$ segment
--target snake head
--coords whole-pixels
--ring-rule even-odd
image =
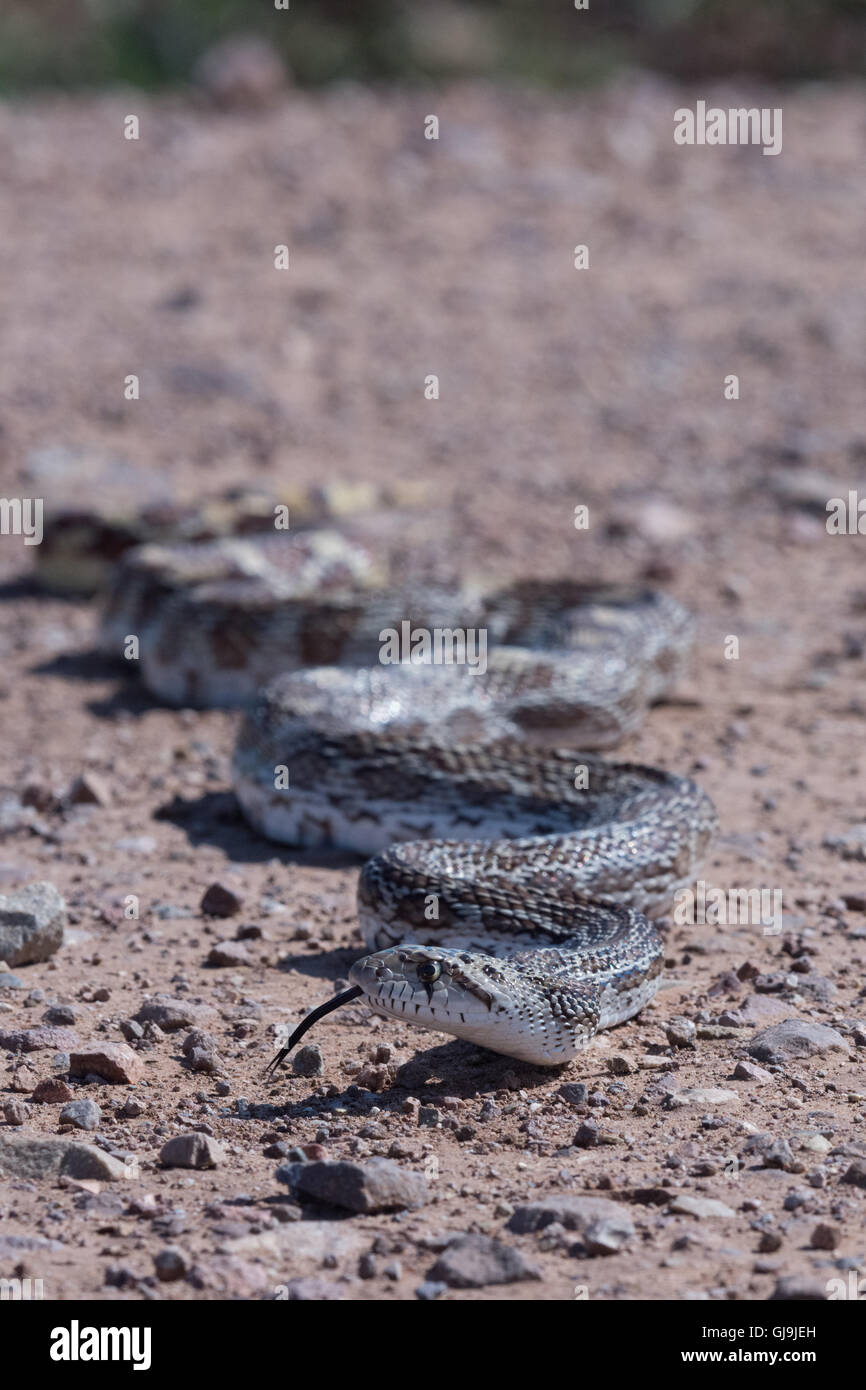
[[[365,956],[348,972],[351,984],[360,988],[374,1012],[403,1021],[423,1029],[448,1033],[487,1048],[538,1065],[562,1065],[589,1042],[598,1021],[597,1009],[563,1011],[541,992],[533,990],[531,979],[505,961],[484,953],[432,946],[400,945]]]

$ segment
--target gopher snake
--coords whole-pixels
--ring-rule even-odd
[[[560,1065],[586,1046],[596,1031],[629,1019],[656,993],[662,966],[662,939],[646,915],[663,910],[677,889],[691,881],[716,825],[715,811],[707,797],[689,780],[646,767],[606,762],[593,755],[531,746],[556,741],[568,727],[583,747],[606,746],[635,726],[648,701],[661,695],[678,673],[691,639],[689,618],[675,602],[652,592],[528,584],[489,600],[486,612],[497,641],[485,676],[455,666],[321,667],[284,673],[265,689],[243,722],[234,758],[234,786],[245,815],[267,837],[299,846],[337,846],[373,856],[362,870],[357,898],[362,932],[371,953],[351,967],[352,995],[363,994],[375,1011],[539,1065]]]

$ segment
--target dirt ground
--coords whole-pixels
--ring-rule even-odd
[[[775,936],[750,923],[666,927],[669,985],[635,1021],[602,1036],[565,1073],[548,1073],[346,1009],[317,1025],[325,1074],[261,1082],[281,1025],[328,998],[360,950],[353,899],[359,864],[352,856],[297,854],[260,840],[239,818],[228,780],[235,714],[161,709],[127,671],[92,653],[97,605],[39,597],[27,580],[33,552],[16,535],[0,538],[0,702],[7,809],[0,892],[47,878],[69,903],[67,942],[50,961],[14,969],[24,988],[0,988],[0,1030],[36,1027],[49,1007],[70,1004],[81,1041],[123,1042],[121,1027],[157,991],[194,1005],[218,1044],[225,1078],[189,1071],[176,1032],[140,1044],[144,1084],[69,1083],[103,1110],[99,1130],[72,1136],[137,1158],[139,1177],[101,1187],[7,1178],[0,1183],[0,1272],[42,1278],[47,1298],[267,1298],[292,1281],[293,1297],[413,1300],[451,1233],[486,1233],[521,1251],[540,1278],[437,1291],[447,1299],[685,1299],[767,1299],[785,1275],[820,1283],[866,1265],[866,1191],[842,1177],[866,1148],[865,1050],[856,1043],[866,996],[866,839],[835,847],[864,817],[865,537],[827,533],[826,501],[866,489],[863,235],[866,104],[860,89],[685,91],[634,76],[613,87],[570,99],[481,88],[385,95],[348,86],[245,117],[129,94],[9,105],[0,120],[0,283],[6,344],[0,369],[0,486],[6,497],[203,496],[232,483],[426,480],[432,500],[401,519],[401,565],[444,576],[650,578],[687,602],[700,621],[693,677],[616,755],[695,776],[718,804],[722,829],[703,875],[713,886],[781,890],[785,924]],[[275,1177],[278,1144],[360,1161],[381,1154],[428,1176],[429,1200],[415,1211],[342,1217],[305,1208],[303,1223]],[[572,1230],[519,1235],[505,1229],[513,1208],[566,1194],[618,1200],[637,1229],[615,1253],[590,1255]],[[784,149],[675,147],[672,111],[694,101],[784,108]],[[833,1025],[848,1048],[775,1066],[767,1080],[731,1079],[757,1030],[786,1017]],[[24,1125],[0,1125],[0,1135],[57,1135],[59,1105],[29,1103],[31,1087],[52,1073],[54,1048],[26,1053],[30,1084],[14,1092],[11,1052],[1,1099],[27,1105]],[[197,1124],[226,1146],[220,1166],[203,1171],[161,1167],[162,1144]],[[234,918],[204,918],[199,901],[215,881],[243,899]],[[105,780],[108,804],[68,805],[64,792],[85,771]],[[767,1167],[744,1146],[757,1132],[787,1141],[794,1160]],[[246,964],[207,965],[213,944],[249,927]],[[694,1048],[671,1046],[665,1024],[680,1015],[698,1025]],[[185,1278],[157,1281],[153,1257],[178,1246]],[[62,799],[35,816],[15,801],[33,783]],[[577,1130],[595,1120],[603,1142],[575,1146]],[[123,140],[123,117],[139,114],[141,139]],[[123,399],[127,374],[140,376],[140,400]],[[423,139],[427,114],[440,117],[439,142]],[[290,270],[274,270],[276,245],[290,247]],[[589,269],[574,269],[575,245],[589,246]],[[132,1094],[142,1107],[135,1119],[116,1113]],[[122,916],[128,894],[140,898],[139,920]],[[739,376],[739,400],[723,396],[728,374]],[[439,376],[439,400],[424,397],[427,375]],[[586,1083],[583,1104],[561,1086]]]

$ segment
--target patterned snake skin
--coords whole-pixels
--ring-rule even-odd
[[[493,596],[482,604],[492,641],[486,674],[460,666],[326,666],[283,673],[266,688],[244,719],[234,757],[234,786],[244,813],[255,828],[274,841],[309,847],[336,846],[373,856],[362,870],[357,898],[362,932],[371,953],[354,964],[349,978],[377,1012],[539,1065],[558,1066],[586,1047],[596,1031],[631,1018],[653,996],[660,982],[663,943],[647,916],[665,910],[678,888],[691,883],[717,823],[713,804],[691,781],[650,768],[609,762],[571,749],[607,747],[636,726],[648,705],[677,679],[691,643],[691,619],[672,599],[649,591],[529,583]]]

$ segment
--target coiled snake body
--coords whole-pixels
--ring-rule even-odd
[[[457,666],[322,667],[283,674],[267,687],[244,719],[234,757],[234,787],[247,819],[268,838],[302,846],[337,846],[373,856],[360,873],[358,903],[362,934],[371,952],[352,967],[349,978],[377,1012],[539,1065],[558,1066],[586,1047],[596,1031],[629,1019],[656,993],[662,968],[662,939],[648,917],[666,909],[677,889],[691,882],[717,823],[713,804],[692,781],[650,768],[610,762],[560,746],[565,730],[576,740],[572,747],[607,746],[636,724],[644,708],[675,680],[690,644],[690,619],[672,600],[644,591],[521,584],[487,606],[495,641],[485,675]]]

